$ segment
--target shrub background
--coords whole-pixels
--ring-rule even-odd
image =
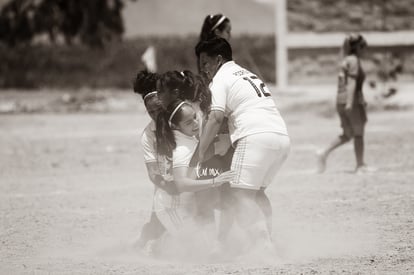
[[[0,88],[31,88],[54,87],[79,88],[83,87],[100,88],[108,87],[121,88],[130,88],[136,72],[145,68],[140,57],[149,45],[154,45],[157,50],[157,63],[160,71],[189,69],[196,72],[196,61],[194,51],[194,46],[197,41],[196,36],[185,37],[139,38],[109,45],[104,49],[91,49],[84,46],[52,46],[41,45],[21,47],[10,49],[4,46],[0,46]],[[289,76],[291,83],[335,82],[339,57],[338,48],[326,49],[297,49],[289,51]],[[235,60],[261,76],[266,82],[275,82],[275,75],[274,36],[243,36],[232,39]],[[392,48],[373,48],[368,51],[365,66],[368,76],[374,72],[373,57],[380,58],[387,51],[397,52],[404,61],[404,71],[403,80],[414,80],[414,47],[394,47]]]
[[[144,68],[140,56],[150,44],[157,48],[157,63],[160,71],[189,69],[195,71],[197,66],[193,50],[198,38],[194,36],[144,37],[107,44],[104,49],[93,49],[80,45],[35,45],[10,48],[0,44],[0,88],[18,88],[33,89],[46,87],[59,88],[130,88],[136,72]],[[400,0],[396,1],[376,0],[288,0],[288,24],[290,31],[298,32],[303,31],[328,32],[328,31],[345,32],[358,30],[389,31],[414,29],[414,0]],[[339,58],[339,52],[337,48],[325,49],[299,49],[289,50],[289,81],[294,84],[318,82],[331,83],[335,82]],[[275,45],[273,36],[245,36],[233,37],[231,43],[234,49],[235,60],[261,76],[266,82],[275,82]],[[404,81],[412,81],[414,77],[414,45],[409,47],[369,48],[364,66],[369,76],[375,69],[372,61],[374,57],[380,59],[385,52],[397,53],[404,62],[404,75],[400,78]]]

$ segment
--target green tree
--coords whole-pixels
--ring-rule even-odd
[[[0,13],[0,41],[10,46],[25,44],[29,44],[33,39],[37,35],[46,33],[53,43],[58,35],[62,35],[66,43],[70,44],[76,41],[94,47],[103,47],[105,43],[114,39],[119,40],[124,32],[124,27],[121,12],[124,6],[126,0],[11,0],[2,7]]]

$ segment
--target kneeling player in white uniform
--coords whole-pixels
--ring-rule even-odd
[[[178,236],[182,233],[197,228],[197,207],[195,193],[201,191],[211,189],[231,180],[234,179],[235,173],[230,171],[221,174],[214,178],[196,180],[195,170],[191,169],[190,162],[197,147],[198,143],[199,124],[196,113],[191,104],[181,100],[177,100],[168,106],[165,112],[161,113],[157,120],[156,134],[157,152],[160,156],[163,156],[172,163],[172,173],[179,195],[177,196],[170,196],[165,192],[159,192],[156,196],[156,202],[155,207],[157,216],[170,234],[174,236]]]
[[[158,115],[162,110],[162,106],[156,91],[156,85],[159,75],[145,71],[140,71],[137,75],[134,84],[134,92],[142,96],[146,109],[151,119],[150,123],[146,127],[141,138],[141,143],[144,155],[144,159],[149,177],[155,188],[154,193],[155,195],[158,189],[170,194],[170,196],[178,193],[172,180],[168,163],[159,158],[156,152],[155,146],[156,142],[155,135],[155,121]],[[155,213],[155,204],[153,203],[150,221],[144,224],[139,239],[134,245],[141,249],[145,247],[148,241],[159,239],[165,231],[164,227],[160,222]]]

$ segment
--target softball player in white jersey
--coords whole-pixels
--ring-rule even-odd
[[[164,199],[159,212],[156,208],[156,213],[161,222],[173,236],[180,233],[183,228],[196,227],[195,217],[197,212],[194,193],[200,191],[216,187],[235,178],[233,172],[225,172],[215,178],[209,179],[196,180],[194,172],[190,167],[190,163],[199,141],[196,137],[199,133],[199,123],[196,113],[191,104],[181,100],[177,100],[168,106],[166,111],[160,114],[157,120],[156,134],[157,146],[157,153],[172,162],[172,174],[179,193],[178,197],[173,197],[167,202],[165,194],[155,197]]]
[[[247,231],[251,236],[252,243],[262,236],[266,227],[263,216],[255,200],[257,191],[268,186],[287,157],[290,146],[290,142],[285,123],[279,112],[267,87],[258,77],[235,63],[232,59],[232,52],[230,44],[224,38],[217,38],[207,41],[201,42],[197,45],[196,52],[200,59],[200,64],[204,71],[212,77],[210,88],[212,95],[211,112],[200,140],[200,159],[204,159],[204,153],[213,140],[224,117],[228,118],[229,127],[231,140],[235,149],[231,167],[237,174],[237,178],[231,182],[232,192],[236,200],[232,215],[236,215],[236,219],[241,227]],[[226,237],[223,231],[222,239]]]
[[[199,141],[193,136],[188,136],[176,130],[173,131],[177,146],[174,150],[171,159],[157,152],[156,126],[153,120],[144,130],[141,140],[145,162],[151,174],[161,175],[165,181],[160,184],[173,182],[173,168],[188,167],[192,156]],[[174,184],[175,191],[170,188],[166,189],[162,186],[156,187],[154,192],[153,203],[153,211],[165,229],[172,235],[177,235],[184,226],[193,226],[193,218],[195,215],[195,202],[192,193],[188,193],[180,194]]]
[[[269,185],[275,174],[286,157],[289,147],[289,139],[285,124],[277,109],[269,91],[265,85],[253,74],[239,66],[233,61],[229,61],[223,64],[215,76],[210,87],[212,94],[212,103],[211,110],[223,113],[228,119],[231,142],[236,145],[236,150],[233,158],[232,169],[236,171],[238,175],[238,179],[231,183],[232,187],[251,189],[256,190]]]
[[[144,155],[144,159],[149,177],[155,188],[154,195],[156,194],[157,189],[161,189],[172,195],[178,193],[174,183],[172,182],[171,169],[169,169],[168,162],[158,158],[155,147],[156,142],[155,135],[155,121],[162,108],[161,102],[158,98],[158,94],[155,90],[157,80],[159,76],[156,74],[145,71],[141,71],[137,75],[134,85],[134,92],[142,96],[147,112],[151,118],[151,122],[147,126],[143,132],[141,138],[141,144]],[[143,227],[139,239],[134,245],[139,248],[144,248],[148,241],[158,239],[165,231],[165,229],[155,214],[155,199],[153,202],[151,218]]]

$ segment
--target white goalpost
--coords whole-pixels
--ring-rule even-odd
[[[288,82],[288,66],[287,68],[288,60],[288,55],[286,41],[287,26],[286,7],[286,0],[275,0],[275,7],[276,29],[275,40],[276,52],[275,56],[276,74],[276,80],[277,88],[280,90],[286,89]]]

